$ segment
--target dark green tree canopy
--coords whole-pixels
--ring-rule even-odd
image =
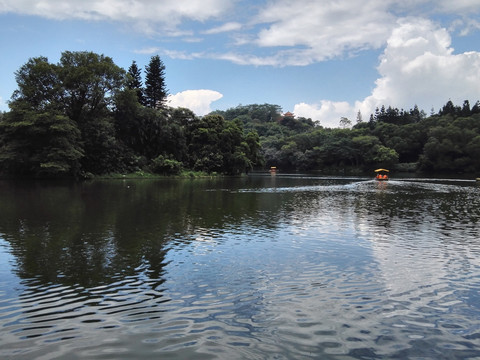
[[[20,67],[20,69],[15,73],[15,77],[18,87],[14,92],[11,99],[12,103],[17,102],[23,102],[34,110],[41,110],[59,105],[58,103],[61,99],[61,89],[59,75],[57,66],[49,63],[46,57],[30,58],[27,63]]]
[[[83,116],[107,109],[111,109],[113,105],[114,94],[121,89],[122,89],[125,83],[125,71],[116,65],[110,57],[89,52],[64,52],[61,58],[58,67],[59,79],[62,85],[62,92],[61,97],[68,115],[74,120],[79,121]]]
[[[66,52],[62,53],[59,63],[51,64],[46,57],[32,58],[15,73],[18,87],[12,96],[10,111],[0,116],[0,168],[3,173],[28,176],[87,176],[97,174],[143,170],[165,174],[176,173],[185,168],[208,172],[237,174],[261,163],[259,137],[254,131],[246,133],[241,121],[226,121],[222,116],[214,115],[198,118],[190,109],[173,109],[166,106],[165,67],[158,56],[154,56],[146,68],[146,107],[141,102],[142,87],[140,70],[134,61],[127,72],[115,65],[111,58],[90,52]]]
[[[78,175],[83,172],[89,172],[94,167],[98,168],[99,161],[94,152],[100,154],[105,164],[118,157],[111,153],[115,147],[114,135],[110,130],[113,124],[110,114],[113,104],[114,94],[122,88],[125,80],[125,71],[114,64],[111,58],[89,52],[63,52],[59,64],[50,64],[45,57],[32,58],[15,73],[18,86],[10,103],[10,112],[5,120],[0,125],[2,129],[2,139],[0,151],[0,161],[13,173],[38,176],[47,175]]]
[[[346,169],[359,169],[370,170],[374,167],[408,168],[429,171],[480,173],[480,101],[472,105],[466,99],[460,107],[448,101],[436,115],[433,111],[429,117],[416,106],[407,111],[390,106],[382,106],[370,115],[370,121],[363,122],[358,112],[356,125],[342,129],[328,129],[311,120],[289,113],[283,116],[281,106],[269,104],[244,105],[198,117],[190,110],[181,108],[173,109],[166,106],[165,67],[159,56],[153,56],[146,70],[145,104],[141,102],[142,89],[141,72],[134,60],[127,72],[115,64],[111,58],[90,52],[67,52],[62,53],[58,64],[52,64],[44,57],[31,58],[14,74],[19,88],[12,95],[9,112],[0,114],[0,174],[28,176],[70,176],[81,177],[97,174],[117,172],[149,171],[164,174],[175,174],[184,169],[235,175],[256,167],[277,166],[283,171],[294,170],[342,171]]]

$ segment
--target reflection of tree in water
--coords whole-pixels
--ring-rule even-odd
[[[210,180],[172,180],[140,181],[117,180],[80,183],[24,183],[13,186],[7,183],[0,184],[0,233],[10,243],[16,258],[16,272],[22,279],[36,278],[48,283],[59,283],[68,285],[79,284],[87,288],[109,283],[121,276],[134,276],[140,269],[149,268],[146,272],[153,279],[161,279],[164,273],[165,257],[169,249],[179,244],[185,245],[194,240],[198,229],[222,228],[227,225],[248,221],[256,222],[259,214],[266,219],[264,226],[274,226],[274,209],[280,206],[274,201],[262,202],[257,199],[255,194],[244,194],[237,196],[221,187],[217,189],[218,181],[213,185]]]
[[[125,206],[132,215],[138,213],[135,202],[128,201],[130,195],[122,192],[122,183],[105,186],[101,183],[72,184],[38,185],[26,184],[16,187],[11,192],[2,191],[3,200],[0,206],[0,230],[11,244],[13,252],[17,259],[17,274],[23,278],[40,277],[46,282],[57,282],[65,284],[79,284],[88,287],[107,283],[118,274],[133,275],[136,269],[147,261],[155,276],[161,277],[163,260],[165,255],[162,245],[162,238],[140,236],[138,231],[123,235],[118,233],[119,222],[126,221],[121,217]],[[138,227],[146,227],[149,222],[139,223]]]

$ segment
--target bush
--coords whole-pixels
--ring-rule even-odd
[[[179,175],[183,168],[182,163],[176,160],[168,158],[162,155],[161,155],[156,158],[152,160],[151,166],[151,170],[153,173],[167,175]]]

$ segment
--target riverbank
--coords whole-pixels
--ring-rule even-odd
[[[144,171],[136,171],[136,172],[124,174],[115,173],[102,175],[97,175],[90,178],[93,179],[149,179],[172,178],[203,178],[207,177],[211,178],[221,176],[215,172],[210,174],[205,172],[197,171],[184,171],[179,174],[173,175],[169,175],[157,174]]]

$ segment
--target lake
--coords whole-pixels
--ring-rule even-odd
[[[380,183],[371,178],[327,177],[276,174],[215,179],[99,180],[79,183],[61,182],[0,182],[0,359],[429,359],[480,359],[480,186],[474,181],[447,179],[394,179]]]

